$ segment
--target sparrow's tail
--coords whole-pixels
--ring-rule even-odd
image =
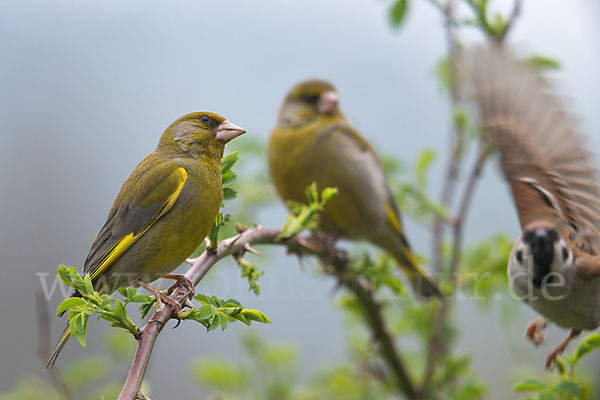
[[[71,337],[69,329],[69,325],[68,323],[63,333],[47,363],[45,367],[46,371],[50,370],[54,365],[57,359],[59,354],[67,343],[70,337]]]

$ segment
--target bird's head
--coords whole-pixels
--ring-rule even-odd
[[[279,123],[284,126],[301,126],[313,122],[319,118],[335,117],[341,114],[339,110],[339,98],[336,89],[331,83],[321,80],[309,80],[300,83],[293,87],[287,94],[279,115]]]
[[[243,128],[229,122],[223,117],[217,114],[206,112],[197,112],[182,116],[171,124],[166,130],[159,141],[157,151],[173,151],[194,156],[201,154],[215,154],[220,158],[223,153],[225,144],[245,132]]]
[[[551,278],[546,278],[549,273],[561,273],[564,267],[571,264],[573,257],[572,253],[567,243],[557,228],[552,222],[546,221],[535,221],[530,223],[524,228],[519,242],[513,256],[515,261],[530,273],[530,277],[534,286],[540,288],[542,284],[551,280]]]

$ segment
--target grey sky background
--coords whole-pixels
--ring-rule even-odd
[[[41,364],[36,357],[37,341],[33,292],[39,283],[36,272],[54,273],[59,262],[80,266],[124,179],[141,159],[155,148],[159,136],[170,122],[188,112],[206,110],[217,112],[247,129],[250,136],[267,139],[284,93],[296,82],[313,76],[331,80],[339,89],[342,109],[375,147],[410,163],[424,147],[435,148],[441,155],[432,172],[432,189],[438,193],[448,128],[448,109],[433,74],[433,66],[445,50],[440,16],[425,1],[414,1],[405,28],[395,33],[387,25],[386,2],[365,0],[150,1],[104,2],[6,0],[0,3],[0,136],[0,185],[5,189],[0,197],[0,265],[0,392],[7,390],[20,376],[41,373]],[[274,250],[268,260],[260,298],[253,297],[231,263],[223,265],[200,291],[241,300],[245,305],[263,310],[274,320],[271,326],[253,328],[270,340],[297,343],[305,376],[344,357],[344,323],[332,303],[333,281],[302,272],[295,261]],[[522,52],[535,52],[559,59],[564,67],[553,75],[589,139],[592,150],[599,154],[600,105],[600,8],[594,0],[528,0],[511,39]],[[473,356],[475,367],[492,388],[491,398],[510,398],[511,381],[508,369],[518,361],[540,371],[549,344],[537,350],[527,344],[516,352],[510,348],[496,317],[476,311],[475,305],[461,301],[458,314],[464,331],[458,346]],[[190,360],[208,355],[239,357],[238,337],[244,326],[207,334],[201,327],[188,324],[160,336],[149,377],[156,398],[167,398],[175,378],[181,385],[181,396],[198,392],[185,371]],[[497,232],[518,234],[517,219],[495,164],[486,168],[468,220],[467,239],[472,240]],[[408,220],[406,228],[417,251],[427,252],[430,245],[423,229]],[[279,226],[286,216],[280,205],[258,222]],[[90,322],[89,352],[100,350],[99,325]],[[86,354],[72,342],[60,362]],[[551,328],[548,343],[557,343],[565,332]],[[482,41],[474,30],[465,37],[468,42]],[[53,324],[54,341],[62,327],[62,321]],[[522,306],[523,323],[534,314]],[[495,1],[499,8],[511,6],[509,1]],[[302,316],[294,320],[285,317],[289,312]],[[55,296],[51,308],[60,300]]]

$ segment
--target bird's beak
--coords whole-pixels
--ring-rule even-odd
[[[339,103],[339,98],[336,92],[332,91],[327,91],[322,93],[317,104],[319,113],[332,114],[337,111]]]
[[[225,141],[226,143],[235,138],[247,132],[242,128],[234,124],[227,121],[223,121],[216,129],[216,138]]]

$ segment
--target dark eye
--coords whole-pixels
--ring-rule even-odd
[[[204,115],[200,118],[200,121],[204,123],[208,123],[210,120],[210,118],[208,116]]]
[[[319,98],[319,96],[317,95],[303,95],[301,98],[303,102],[310,104],[315,104],[318,102]]]
[[[521,263],[522,265],[523,257],[523,253],[521,249],[518,249],[516,253],[516,258],[520,265]]]
[[[562,250],[562,254],[563,262],[566,261],[569,255],[569,253],[566,247],[563,247]]]

